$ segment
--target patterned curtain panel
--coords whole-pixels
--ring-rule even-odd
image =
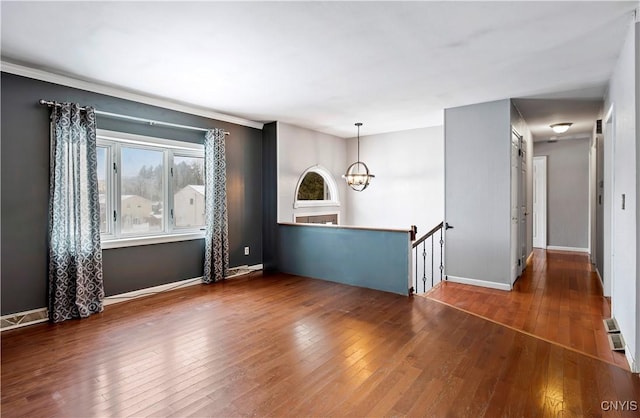
[[[205,217],[206,224],[204,268],[203,282],[208,283],[216,282],[225,278],[228,272],[229,261],[228,226],[226,187],[225,135],[223,130],[219,129],[208,130],[205,136]]]
[[[65,103],[53,107],[51,118],[52,122],[50,183],[49,258],[49,316],[51,321],[58,322],[72,318],[85,317],[102,311],[104,298],[101,245],[100,240],[100,215],[97,173],[95,113],[93,107],[82,110],[78,104]]]

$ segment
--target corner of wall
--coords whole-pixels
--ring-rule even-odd
[[[638,116],[640,111],[640,5],[635,12],[635,74],[636,78],[635,83],[635,104],[636,126],[636,138],[635,142],[636,146],[636,238],[636,249],[640,248],[640,205],[637,204],[637,200],[640,195],[640,157],[640,117]],[[636,337],[635,364],[631,363],[633,372],[640,373],[640,335],[640,305],[640,257],[636,256]]]
[[[277,173],[277,142],[278,122],[272,122],[263,126],[263,157],[262,155],[263,194],[262,209],[263,261],[264,270],[273,270],[277,269],[277,201],[278,194]]]

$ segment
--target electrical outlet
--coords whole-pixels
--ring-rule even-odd
[[[245,246],[244,249],[244,255],[247,256],[250,254],[250,250],[249,246]]]

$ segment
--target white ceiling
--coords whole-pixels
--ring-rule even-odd
[[[443,124],[443,108],[514,97],[601,98],[639,1],[563,2],[146,2],[1,2],[2,33],[1,48],[2,59],[76,78],[93,81],[257,121],[281,121],[344,137],[354,137],[354,122],[363,121],[362,135]]]

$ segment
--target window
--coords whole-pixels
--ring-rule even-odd
[[[306,223],[317,224],[334,225],[338,225],[339,213],[321,213],[319,214],[295,214],[295,223]]]
[[[173,179],[174,183],[174,211],[175,225],[180,228],[199,227],[205,227],[204,159],[200,157],[175,156],[174,159]]]
[[[297,184],[295,194],[294,208],[321,206],[341,206],[338,197],[338,192],[337,185],[330,172],[321,166],[312,166],[304,171],[300,177]]]
[[[204,215],[205,202],[204,179],[204,145],[114,132],[97,130],[98,183],[100,200],[100,229],[104,248],[172,241],[202,237],[205,224]]]
[[[314,171],[309,171],[304,177],[298,189],[297,200],[331,200],[329,189],[322,176]]]

